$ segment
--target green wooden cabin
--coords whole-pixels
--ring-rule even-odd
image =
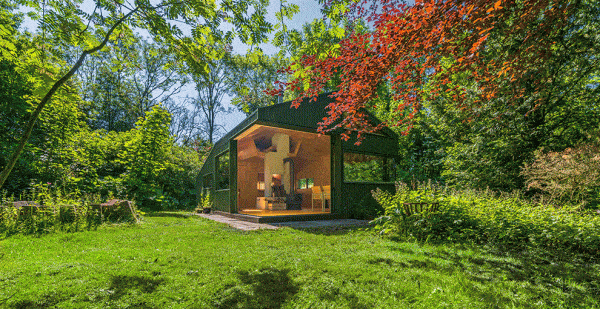
[[[377,188],[392,190],[395,169],[394,160],[398,153],[398,138],[390,129],[385,129],[376,134],[368,134],[360,145],[355,145],[355,140],[343,141],[338,133],[317,134],[318,123],[326,116],[326,106],[334,100],[327,94],[321,94],[316,101],[304,100],[298,109],[290,108],[291,102],[286,102],[258,109],[215,143],[202,168],[198,180],[198,196],[209,193],[212,199],[214,212],[256,222],[268,222],[344,218],[360,213],[364,203],[372,199],[370,191]]]

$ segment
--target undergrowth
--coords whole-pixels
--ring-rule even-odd
[[[585,210],[578,206],[566,205],[559,207],[540,204],[524,198],[519,193],[507,194],[499,194],[491,191],[463,190],[456,190],[429,183],[422,183],[411,187],[403,183],[398,183],[394,194],[379,190],[373,192],[374,198],[385,208],[385,214],[373,221],[376,230],[380,233],[429,242],[451,241],[456,242],[465,242],[488,245],[503,251],[543,250],[565,254],[583,255],[588,258],[597,258],[600,254],[600,214],[593,210]],[[427,211],[412,213],[404,211],[403,203],[440,203],[440,207],[435,211]]]
[[[137,210],[133,206],[134,215],[128,205],[121,204],[114,207],[105,207],[101,209],[99,196],[90,195],[80,196],[76,194],[65,194],[62,190],[50,188],[50,184],[36,184],[26,194],[20,197],[21,201],[16,202],[14,196],[7,196],[4,192],[0,197],[0,239],[17,234],[45,234],[59,231],[66,232],[75,232],[95,229],[101,224],[106,222],[117,223],[132,223],[137,221]]]

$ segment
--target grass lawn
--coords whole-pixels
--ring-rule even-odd
[[[134,226],[106,226],[94,231],[67,234],[61,233],[42,236],[16,236],[0,241],[0,308],[303,308],[600,308],[600,264],[571,260],[564,262],[525,255],[518,257],[491,253],[480,248],[451,245],[428,245],[400,242],[376,236],[370,232],[351,230],[328,231],[283,229],[242,232],[206,219],[162,214],[166,216],[147,216],[144,223]]]

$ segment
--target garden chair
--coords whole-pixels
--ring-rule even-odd
[[[331,202],[331,186],[313,186],[312,189],[312,209],[310,210],[314,211],[314,201],[316,200],[320,200],[321,202],[322,211],[325,211],[326,201],[329,201],[329,205]]]

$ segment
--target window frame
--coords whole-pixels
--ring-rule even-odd
[[[342,151],[342,166],[343,174],[342,181],[345,183],[374,183],[391,184],[395,183],[396,177],[397,156],[384,155],[352,151]],[[347,178],[346,167],[346,154],[359,155],[368,157],[372,157],[383,160],[382,165],[382,173],[379,180],[352,180]]]

